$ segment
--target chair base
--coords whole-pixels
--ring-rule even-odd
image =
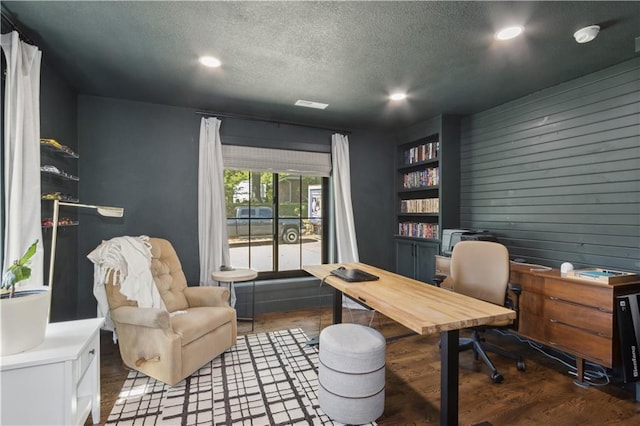
[[[492,344],[486,342],[484,338],[481,337],[478,330],[473,330],[471,338],[459,338],[459,352],[472,349],[476,360],[480,357],[491,370],[490,377],[494,383],[502,383],[504,379],[488,356],[486,352],[492,352],[511,359],[515,360],[518,371],[525,371],[526,367],[524,359],[520,355],[506,351]]]

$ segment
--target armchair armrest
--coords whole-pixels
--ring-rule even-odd
[[[519,299],[522,292],[522,285],[515,283],[508,283],[508,290],[512,292],[515,296],[515,302],[508,297],[507,298],[505,305],[516,312],[516,318],[513,323],[513,329],[517,331],[518,330],[519,314]]]
[[[197,287],[188,287],[184,289],[184,294],[190,307],[202,307],[206,306],[221,307],[229,306],[230,289],[223,287],[204,287],[201,286]]]
[[[520,284],[516,283],[509,283],[508,285],[508,289],[510,290],[519,297],[522,292],[522,287]]]
[[[433,283],[436,287],[440,287],[441,285],[447,277],[446,275],[435,275],[433,278]]]
[[[170,318],[169,314],[166,310],[155,308],[141,308],[133,306],[122,306],[115,309],[111,310],[111,318],[116,322],[132,325],[161,329],[170,329]]]

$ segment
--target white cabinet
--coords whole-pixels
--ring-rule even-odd
[[[31,350],[0,358],[0,380],[1,398],[0,425],[83,425],[91,412],[94,425],[100,421],[100,336],[99,331],[104,318],[81,320],[48,324],[44,343]]]

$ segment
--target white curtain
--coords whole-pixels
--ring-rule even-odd
[[[335,214],[335,222],[337,253],[337,263],[359,262],[359,258],[353,213],[351,195],[350,170],[349,145],[347,136],[336,133],[332,135],[332,161]],[[343,306],[362,309],[362,305],[356,303],[350,299],[343,297]]]
[[[359,260],[355,229],[351,197],[349,143],[346,136],[339,134],[332,134],[333,183],[335,202],[335,220],[337,251],[337,262],[358,262]]]
[[[214,118],[202,118],[200,127],[199,146],[198,193],[198,226],[200,273],[200,286],[209,286],[218,284],[211,277],[212,272],[220,270],[221,266],[230,266],[230,260],[227,233],[224,182],[224,173],[220,130],[221,120]],[[236,297],[232,287],[231,305],[235,306]]]
[[[5,89],[4,116],[4,180],[5,223],[3,247],[4,253],[3,271],[14,261],[18,259],[34,241],[39,240],[38,249],[31,262],[31,278],[25,282],[25,286],[40,286],[44,284],[43,271],[43,253],[41,219],[40,148],[40,71],[42,52],[36,47],[23,42],[16,31],[1,36],[0,43],[6,58],[7,66]]]

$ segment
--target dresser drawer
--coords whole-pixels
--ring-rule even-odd
[[[583,358],[588,359],[607,367],[612,367],[612,340],[608,338],[596,335],[584,330],[557,322],[553,322],[549,321],[546,332],[547,336],[547,342],[550,346],[573,354]]]
[[[596,285],[574,283],[568,280],[547,279],[545,283],[545,295],[549,297],[571,302],[573,303],[592,307],[602,311],[612,313],[613,311],[613,296],[612,289],[608,287],[600,287]]]
[[[523,292],[519,299],[518,326],[517,331],[527,336],[536,340],[542,339],[544,336],[544,321],[542,316],[543,310],[543,296],[539,294],[527,292]],[[515,302],[515,296],[511,292],[508,296]]]
[[[78,359],[77,366],[78,377],[82,377],[88,368],[91,363],[95,358],[98,353],[99,337],[99,333],[97,333],[91,340],[87,346],[83,350]]]
[[[546,319],[552,322],[558,322],[580,328],[602,337],[612,338],[613,320],[613,315],[596,309],[552,299],[546,301],[545,310]]]

